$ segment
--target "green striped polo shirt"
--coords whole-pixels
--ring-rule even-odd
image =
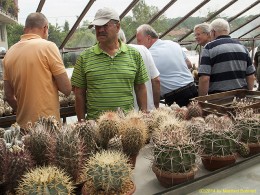
[[[124,110],[127,111],[133,108],[133,90],[134,84],[140,84],[145,83],[148,79],[147,72],[144,63],[140,54],[137,50],[121,42],[119,50],[114,57],[110,56],[101,49],[98,44],[91,47],[82,52],[78,58],[71,79],[72,85],[81,88],[86,88],[87,90],[86,104],[87,110],[87,119],[96,119],[104,111],[111,110],[115,110],[119,107]]]

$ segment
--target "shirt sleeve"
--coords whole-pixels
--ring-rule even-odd
[[[144,83],[149,80],[148,76],[147,71],[142,58],[140,53],[136,51],[136,54],[134,55],[138,55],[135,57],[137,57],[136,59],[137,71],[135,79],[135,83],[134,81],[135,84],[140,84]]]
[[[201,54],[201,58],[200,65],[198,71],[198,76],[205,75],[209,75],[207,76],[211,75],[212,66],[210,60],[209,50],[205,48],[204,47]]]
[[[71,79],[72,86],[75,86],[81,88],[86,88],[87,83],[86,80],[86,76],[85,72],[83,68],[84,64],[83,57],[81,54],[77,59],[76,64],[75,64]]]

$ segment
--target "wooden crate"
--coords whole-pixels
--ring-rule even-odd
[[[200,96],[193,99],[193,100],[198,101],[201,106],[202,106],[203,110],[206,115],[212,113],[214,113],[218,115],[229,114],[235,114],[235,109],[236,111],[237,107],[232,105],[234,98],[243,99],[241,98],[246,98],[250,99],[253,103],[250,105],[239,108],[243,110],[245,109],[252,108],[256,110],[259,114],[260,108],[260,91],[251,91],[242,89],[240,90],[236,90],[219,93],[213,94],[212,95]]]

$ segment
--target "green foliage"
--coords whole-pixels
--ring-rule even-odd
[[[69,32],[70,29],[68,21],[66,20],[64,24],[63,32],[67,32],[65,33]]]
[[[24,26],[20,24],[9,24],[5,27],[7,27],[8,41],[8,46],[9,48],[20,40],[20,36],[23,34],[23,30]]]

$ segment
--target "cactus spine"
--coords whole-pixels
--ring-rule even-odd
[[[59,168],[52,166],[48,166],[50,167],[41,167],[34,169],[32,169],[24,175],[16,191],[16,194],[23,195],[32,195],[36,194],[43,195],[54,195],[52,194],[68,195],[72,194],[72,192],[74,188],[72,184],[71,179],[63,171],[58,169]]]
[[[130,166],[127,162],[127,157],[119,151],[102,151],[101,153],[97,153],[89,159],[85,165],[83,173],[84,177],[93,185],[87,189],[89,190],[93,186],[94,190],[93,194],[97,194],[98,191],[103,191],[107,194],[111,194],[112,191],[119,192],[122,188],[125,182],[131,180],[132,171]]]

